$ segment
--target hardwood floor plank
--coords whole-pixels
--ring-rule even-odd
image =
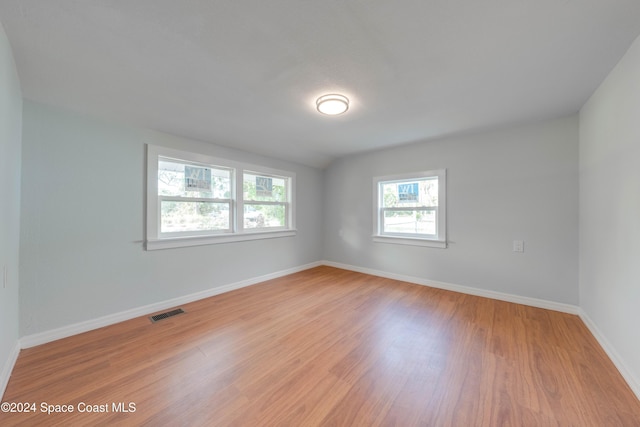
[[[0,425],[75,425],[338,426],[640,426],[640,404],[584,324],[577,316],[406,283],[328,267],[319,267],[182,306],[186,313],[153,324],[143,317],[21,351],[2,401],[37,403],[36,413],[0,413]],[[76,410],[72,413],[42,414],[40,404],[71,404]],[[107,408],[109,412],[91,413],[77,411],[86,404]],[[132,401],[134,411],[120,412]]]

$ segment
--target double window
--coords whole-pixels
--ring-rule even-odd
[[[374,178],[374,198],[375,202],[374,211],[374,241],[400,243],[445,248],[446,244],[446,174],[445,169],[392,176]]]
[[[147,153],[147,250],[286,236],[295,234],[293,200],[295,174],[198,154],[148,145]]]

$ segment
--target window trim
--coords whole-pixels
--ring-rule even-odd
[[[446,169],[438,169],[433,170],[375,177],[373,179],[373,242],[388,243],[439,248],[447,248],[447,243],[446,234],[447,230],[446,223]],[[382,195],[380,189],[381,185],[385,183],[396,182],[405,182],[414,180],[418,181],[431,177],[438,177],[438,206],[434,208],[430,207],[420,208],[412,208],[409,210],[435,210],[437,218],[437,235],[382,232],[382,217],[385,211],[390,209],[382,206]],[[401,210],[402,208],[390,210]]]
[[[242,176],[238,177],[237,184],[242,183],[242,189],[238,190],[238,194],[242,194],[241,198],[238,202],[238,212],[244,212],[244,205],[264,205],[285,206],[285,211],[288,205],[291,212],[293,208],[293,192],[294,180],[290,172],[287,172],[288,175],[283,175],[283,171],[277,171],[272,169],[264,168],[261,170],[252,170],[250,165],[246,165],[241,171]],[[270,201],[248,200],[244,200],[244,174],[246,173],[274,178],[289,178],[290,185],[287,185],[287,199],[292,202],[278,202]],[[238,228],[243,233],[252,233],[273,232],[286,231],[291,229],[292,213],[285,215],[285,227],[271,227],[267,230],[255,229],[248,229],[244,228],[244,221],[239,221]]]
[[[146,250],[152,250],[225,243],[294,236],[297,234],[295,218],[295,194],[296,176],[294,172],[275,169],[258,165],[224,159],[194,152],[146,144],[146,210],[145,214],[146,228],[145,244]],[[165,233],[160,232],[160,204],[163,199],[180,197],[158,195],[158,162],[160,158],[173,159],[179,161],[200,164],[204,166],[231,169],[231,189],[232,195],[229,202],[230,230],[223,230]],[[290,183],[287,194],[289,202],[279,202],[289,205],[289,210],[286,220],[287,227],[277,227],[266,229],[245,229],[242,219],[244,210],[243,197],[243,186],[244,172],[249,172],[280,177],[288,179]]]

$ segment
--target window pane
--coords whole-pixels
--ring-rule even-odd
[[[437,177],[419,180],[384,182],[380,184],[382,192],[382,207],[434,207],[438,206],[438,181]]]
[[[286,178],[267,176],[245,172],[243,179],[243,196],[244,200],[261,201],[286,202],[287,198]]]
[[[230,221],[229,204],[225,203],[199,202],[165,201],[161,201],[161,233],[174,232],[197,231],[205,231],[226,230],[230,229]]]
[[[253,204],[244,206],[244,228],[257,228],[284,227],[286,224],[286,210],[285,205],[266,205]]]
[[[411,211],[384,211],[384,218],[383,231],[387,233],[427,234],[432,235],[436,235],[436,212],[433,210],[415,210]]]
[[[227,169],[210,168],[198,165],[166,160],[159,160],[158,165],[158,194],[169,196],[214,198],[221,199],[227,199],[231,198],[231,171]]]

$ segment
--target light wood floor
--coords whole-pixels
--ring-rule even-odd
[[[320,267],[183,306],[187,313],[152,324],[147,318],[140,318],[22,351],[2,401],[37,403],[37,413],[0,414],[0,425],[141,425],[334,426],[640,426],[640,403],[577,316],[445,291],[327,267]],[[42,404],[73,404],[75,413],[46,415],[40,412]],[[109,413],[78,413],[81,403],[108,407]],[[135,403],[135,412],[113,412],[119,403]]]

